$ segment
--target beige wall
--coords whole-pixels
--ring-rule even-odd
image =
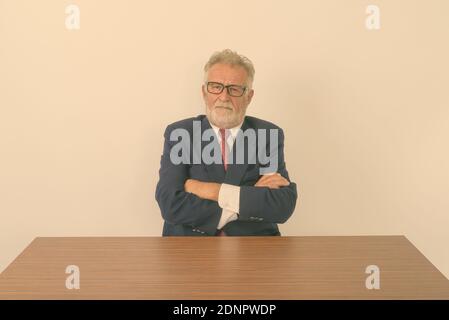
[[[162,131],[168,123],[204,112],[200,92],[203,65],[213,51],[229,47],[249,56],[256,66],[255,95],[248,114],[275,122],[285,129],[287,166],[292,179],[298,183],[301,198],[294,215],[281,229],[284,235],[357,235],[404,234],[449,278],[449,148],[449,44],[449,0],[366,1],[358,0],[332,1],[103,1],[34,1],[0,0],[0,271],[36,236],[113,236],[140,235],[157,236],[161,234],[162,220],[154,195],[162,146]],[[81,30],[71,32],[65,28],[65,8],[71,2],[81,8]],[[381,30],[369,32],[365,27],[366,7],[369,3],[379,5],[381,12]]]

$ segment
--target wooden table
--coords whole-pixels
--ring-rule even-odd
[[[12,263],[0,276],[0,299],[240,299],[449,299],[449,282],[404,236],[373,236],[315,237],[118,237],[36,238]],[[368,265],[377,265],[380,270],[380,289],[367,290],[365,281],[369,274],[364,272]],[[66,289],[67,265],[77,265],[80,270],[80,289]]]

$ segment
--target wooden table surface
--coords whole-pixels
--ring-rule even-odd
[[[449,299],[449,281],[403,236],[286,237],[118,237],[36,238],[9,266],[0,276],[0,299],[213,299],[276,299]],[[377,265],[380,269],[380,290],[368,290],[364,283],[369,275],[364,272],[368,265]],[[80,270],[80,289],[66,289],[67,265],[77,265]]]

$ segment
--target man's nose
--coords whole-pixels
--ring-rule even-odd
[[[221,93],[220,93],[218,98],[222,101],[226,101],[230,100],[230,96],[229,95],[226,86]]]

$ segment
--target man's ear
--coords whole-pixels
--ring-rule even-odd
[[[202,95],[205,100],[206,98],[206,93],[205,86],[203,83],[202,88]]]
[[[248,94],[248,104],[250,103],[254,94],[254,90],[252,89],[251,89]]]

